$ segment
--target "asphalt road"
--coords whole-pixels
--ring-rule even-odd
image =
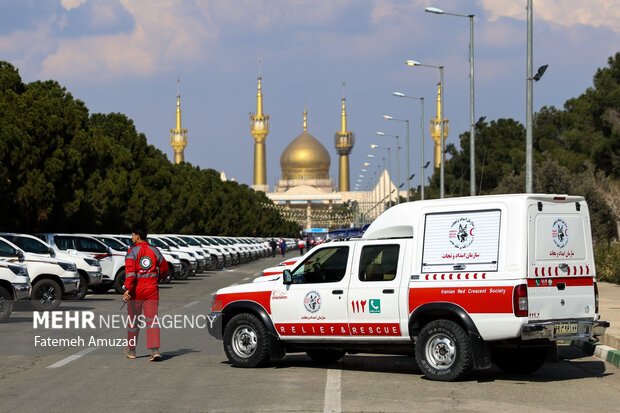
[[[523,376],[508,376],[496,369],[475,372],[465,380],[454,383],[433,382],[424,378],[412,358],[399,356],[347,355],[341,362],[326,366],[316,366],[305,355],[293,354],[264,368],[242,369],[232,367],[227,361],[220,341],[212,339],[204,328],[164,328],[161,332],[163,361],[158,363],[149,362],[142,330],[136,360],[125,359],[122,347],[99,346],[83,347],[34,347],[35,336],[61,338],[80,336],[84,338],[124,338],[126,330],[112,327],[104,329],[47,329],[33,326],[33,310],[27,306],[20,306],[7,323],[0,324],[0,411],[98,412],[293,411],[476,411],[538,411],[620,411],[620,376],[618,368],[592,357],[586,357],[576,347],[560,346],[560,362],[546,365],[534,374]],[[209,272],[161,287],[160,315],[185,316],[191,320],[208,313],[211,294],[221,287],[249,281],[264,268],[274,265],[281,260],[268,258],[225,271]],[[88,295],[84,301],[64,302],[60,308],[65,311],[81,310],[107,316],[124,314],[120,295],[110,293],[103,295]]]

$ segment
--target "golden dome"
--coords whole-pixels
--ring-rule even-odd
[[[324,146],[315,138],[306,132],[305,112],[304,115],[304,132],[296,138],[286,147],[281,156],[280,161],[282,172],[282,179],[329,179],[329,171],[331,160],[328,152]]]

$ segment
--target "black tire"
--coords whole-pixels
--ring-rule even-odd
[[[0,286],[0,322],[6,321],[9,317],[12,311],[13,307],[13,300],[11,295],[9,291],[3,287]]]
[[[265,326],[254,314],[242,313],[233,317],[226,326],[223,338],[225,352],[230,362],[236,367],[248,368],[257,367],[266,364],[270,359],[269,337]]]
[[[120,269],[115,276],[114,283],[114,290],[119,294],[124,294],[124,289],[123,289],[125,281],[126,276],[125,271],[124,269]]]
[[[43,311],[55,310],[60,306],[62,294],[62,290],[60,286],[56,281],[49,279],[43,279],[34,283],[31,294],[31,303],[36,310]]]
[[[346,352],[341,350],[308,350],[306,353],[313,361],[319,364],[327,364],[339,361],[341,359],[345,356]]]
[[[171,277],[170,273],[168,273],[165,278],[159,278],[159,283],[162,284],[169,284],[171,281]]]
[[[93,292],[97,294],[104,294],[108,292],[111,287],[111,285],[109,284],[98,284],[100,285],[90,287]]]
[[[421,330],[416,342],[415,348],[416,360],[421,370],[429,379],[439,381],[454,381],[462,377],[469,372],[472,366],[472,355],[471,344],[466,332],[456,322],[441,319],[429,322]]]
[[[189,277],[190,271],[189,265],[187,262],[183,261],[181,263],[181,270],[180,272],[175,274],[175,279],[180,280],[185,280]]]
[[[81,274],[78,276],[80,277],[80,281],[78,289],[74,292],[63,297],[66,299],[69,300],[83,300],[87,293],[89,287],[88,282],[85,276]]]
[[[492,353],[492,360],[503,372],[511,374],[528,374],[540,369],[547,359],[549,347],[532,347],[530,348],[519,348],[495,349]]]

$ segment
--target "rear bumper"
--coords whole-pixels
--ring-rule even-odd
[[[603,321],[581,320],[564,320],[560,321],[551,321],[524,325],[521,331],[521,336],[522,340],[547,339],[552,341],[563,340],[570,340],[585,341],[599,336],[604,334],[606,328],[609,327],[609,322]]]

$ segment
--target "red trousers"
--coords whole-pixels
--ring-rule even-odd
[[[159,300],[130,300],[127,305],[129,318],[128,326],[128,333],[129,347],[134,349],[136,345],[139,332],[141,325],[145,325],[146,331],[147,349],[160,348],[160,327],[158,322],[153,323],[157,317]],[[139,317],[142,313],[144,317]]]

